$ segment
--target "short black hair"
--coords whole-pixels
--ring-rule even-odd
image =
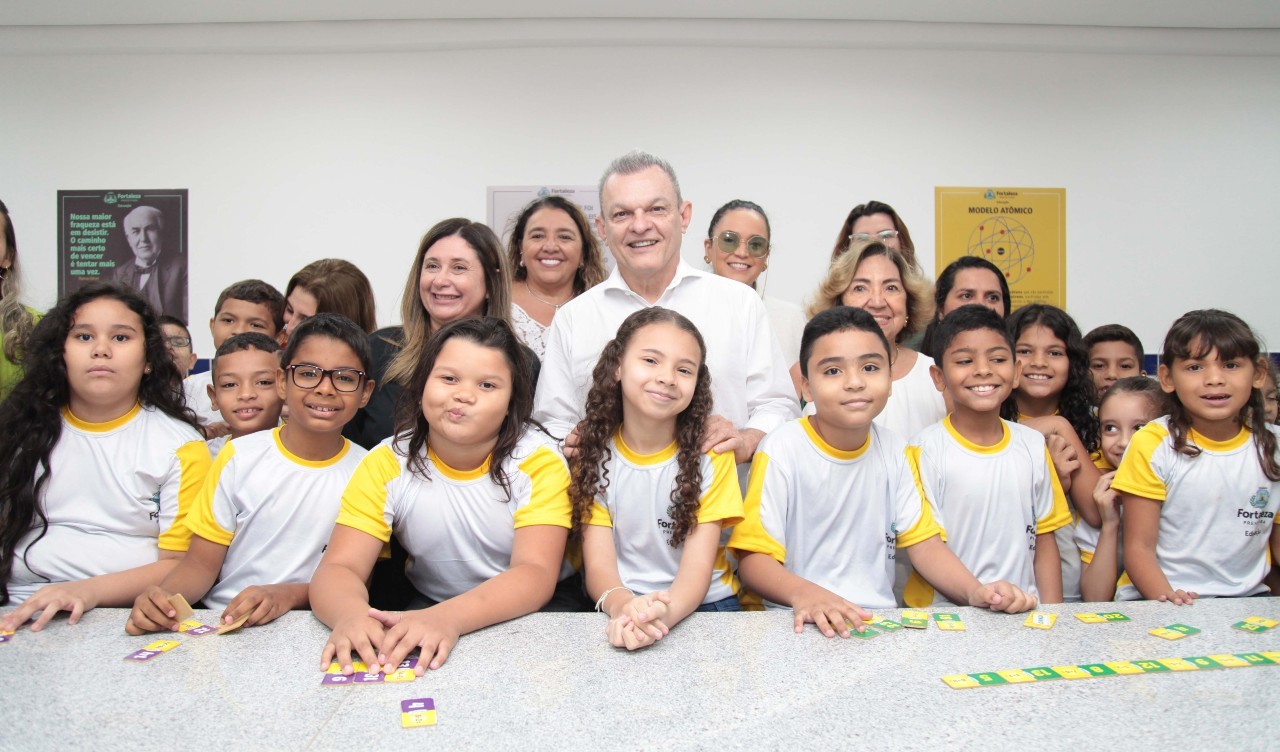
[[[234,283],[223,290],[216,301],[214,315],[217,316],[226,300],[235,299],[265,305],[270,312],[276,332],[282,330],[284,326],[283,316],[285,307],[285,299],[282,293],[275,287],[264,281],[256,279],[249,279]]]
[[[246,332],[233,335],[227,338],[217,350],[211,364],[210,372],[215,375],[219,358],[237,352],[249,350],[258,350],[270,354],[278,354],[281,349],[276,340],[260,332]]]
[[[1014,343],[1004,321],[997,313],[982,305],[968,304],[953,311],[938,322],[934,337],[934,351],[933,356],[940,366],[946,351],[958,336],[964,332],[987,329],[997,332],[1012,351]]]
[[[1127,327],[1119,324],[1107,324],[1094,328],[1082,338],[1087,351],[1095,345],[1100,343],[1117,341],[1126,343],[1134,349],[1141,368],[1144,351],[1141,341],[1133,331]]]
[[[370,335],[350,318],[340,314],[326,312],[317,314],[306,319],[293,331],[281,357],[282,367],[291,364],[296,352],[304,341],[311,337],[327,337],[338,340],[348,345],[356,355],[367,377],[373,367],[373,360],[370,343]]]
[[[167,325],[176,326],[182,329],[189,339],[191,336],[190,329],[186,323],[181,319],[175,316],[167,314],[162,314],[157,317],[157,324],[161,326]]]
[[[819,312],[806,325],[802,335],[799,364],[802,375],[808,379],[808,363],[817,340],[826,335],[849,330],[857,330],[875,334],[885,347],[886,355],[891,355],[892,350],[882,329],[871,314],[864,309],[845,306],[838,306]]]

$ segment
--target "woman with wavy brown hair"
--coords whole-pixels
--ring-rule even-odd
[[[648,646],[693,611],[736,611],[739,586],[720,541],[722,528],[742,520],[743,506],[732,453],[703,453],[700,449],[703,426],[713,407],[703,337],[687,318],[667,308],[649,307],[629,315],[603,351],[595,367],[583,421],[578,424],[579,450],[570,463],[575,537],[580,537],[588,596],[610,617],[606,632],[611,645],[633,649]]]

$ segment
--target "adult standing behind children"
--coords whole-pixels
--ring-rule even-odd
[[[596,224],[618,265],[606,280],[573,300],[558,313],[549,331],[542,375],[535,398],[534,416],[555,434],[566,437],[583,416],[593,367],[605,344],[614,337],[621,322],[631,313],[657,304],[672,309],[688,317],[705,337],[716,415],[709,419],[702,450],[734,451],[737,464],[748,462],[764,433],[798,416],[798,406],[785,361],[770,328],[764,304],[748,287],[695,269],[680,258],[681,239],[692,217],[692,205],[682,199],[675,173],[666,161],[638,150],[613,160],[600,182],[601,210]]]
[[[515,334],[540,358],[545,354],[545,337],[555,315],[567,302],[605,279],[605,269],[597,239],[581,209],[562,196],[548,195],[530,202],[519,214],[508,244],[508,261],[513,275],[511,319]]]
[[[785,361],[790,362],[798,358],[801,337],[806,321],[803,311],[794,303],[765,295],[758,278],[767,270],[772,247],[770,222],[763,209],[753,202],[736,199],[720,207],[712,217],[704,244],[704,260],[716,275],[741,282],[756,290],[764,303],[773,332],[779,343]],[[793,371],[796,393],[800,394],[800,386]]]
[[[17,250],[16,235],[6,205],[0,200],[0,224],[4,225],[0,237],[0,280],[0,356],[0,401],[6,398],[9,392],[22,376],[22,369],[19,364],[25,344],[39,318],[35,310],[23,304],[21,300],[21,277],[17,260]]]
[[[423,237],[406,281],[401,302],[401,325],[381,329],[370,335],[374,366],[370,376],[376,383],[375,391],[367,404],[346,427],[343,435],[369,450],[394,433],[396,421],[395,410],[401,393],[421,358],[429,338],[444,325],[457,320],[479,316],[498,318],[510,324],[511,296],[510,279],[504,264],[501,242],[488,226],[464,218],[452,218],[437,222]],[[526,349],[526,365],[536,381],[537,357]]]
[[[944,398],[934,386],[929,369],[935,363],[931,358],[908,347],[905,341],[919,330],[932,318],[932,300],[929,282],[916,273],[902,254],[877,241],[853,248],[833,262],[808,311],[811,316],[836,306],[845,305],[866,310],[876,319],[891,346],[891,371],[893,387],[886,406],[874,422],[906,440],[945,417],[947,408]]]
[[[292,331],[306,319],[320,313],[334,313],[343,315],[354,322],[368,334],[377,330],[375,299],[368,277],[356,266],[347,260],[330,258],[310,262],[290,278],[286,288],[283,318],[284,325],[280,338],[282,346],[286,344]]]

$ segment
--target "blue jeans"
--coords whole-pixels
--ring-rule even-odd
[[[738,599],[736,595],[732,595],[721,600],[700,605],[695,611],[698,612],[738,612],[742,610]]]

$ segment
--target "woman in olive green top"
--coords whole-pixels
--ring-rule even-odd
[[[17,260],[17,249],[15,233],[6,205],[0,200],[0,224],[3,230],[0,234],[0,400],[5,399],[14,385],[21,379],[22,373],[20,363],[22,348],[39,316],[34,310],[20,302],[21,281]]]

